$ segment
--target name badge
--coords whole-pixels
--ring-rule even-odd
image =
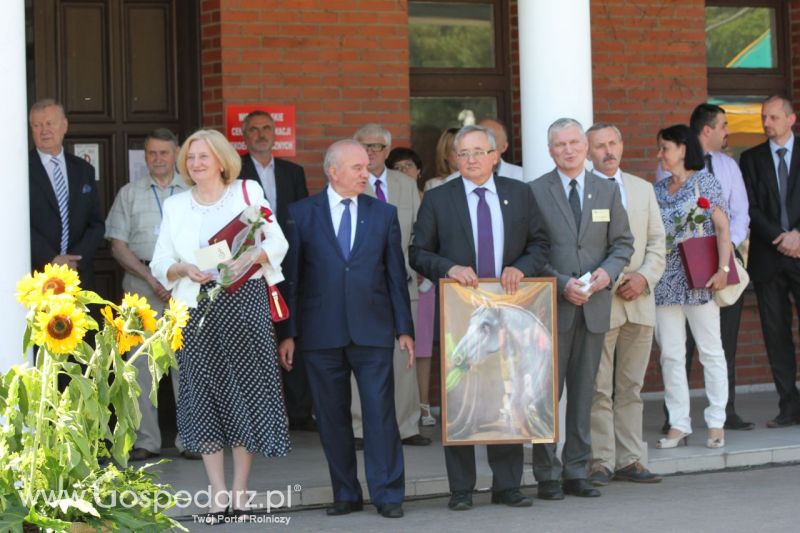
[[[231,253],[227,242],[223,240],[215,244],[195,250],[196,266],[202,271],[216,269],[218,264],[231,258]]]
[[[592,209],[592,222],[610,222],[610,209]]]

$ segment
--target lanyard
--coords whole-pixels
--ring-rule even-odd
[[[163,221],[163,211],[162,207],[156,188],[154,184],[151,184],[151,189],[155,198],[157,205],[158,206],[161,218]],[[170,187],[170,196],[169,194],[170,198],[174,192],[175,186],[173,185],[171,186]]]

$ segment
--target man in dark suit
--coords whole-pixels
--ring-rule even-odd
[[[393,352],[396,337],[401,349],[408,351],[408,369],[413,365],[414,353],[413,327],[397,211],[394,206],[363,194],[368,183],[368,155],[356,140],[342,140],[333,144],[326,153],[323,166],[330,183],[322,192],[290,205],[285,230],[290,247],[284,263],[290,318],[287,322],[287,337],[278,346],[282,367],[291,370],[296,348],[305,360],[320,436],[329,466],[335,502],[327,511],[328,515],[341,515],[362,509],[362,491],[358,481],[351,413],[350,374],[355,374],[363,410],[365,468],[371,500],[385,518],[401,518],[404,493],[404,463],[394,404],[393,373]]]
[[[63,140],[68,128],[68,123],[62,106],[50,98],[35,103],[31,108],[29,119],[35,148],[29,154],[29,184],[32,269],[41,271],[47,263],[64,264],[78,271],[82,286],[89,289],[93,288],[93,261],[96,250],[102,241],[104,233],[104,219],[95,182],[95,169],[83,159],[67,153],[63,148]]]
[[[749,201],[750,233],[749,271],[756,291],[764,340],[779,399],[779,414],[767,423],[767,427],[776,428],[800,424],[800,396],[796,385],[797,365],[795,348],[792,336],[792,313],[789,293],[793,296],[796,305],[800,305],[800,182],[800,145],[794,150],[797,139],[792,130],[796,117],[790,99],[776,95],[766,99],[762,105],[762,124],[768,141],[742,153],[740,163]]]
[[[262,187],[279,224],[283,228],[287,219],[288,205],[308,196],[305,174],[303,167],[292,162],[273,156],[272,152],[275,140],[275,124],[271,114],[262,110],[255,110],[247,115],[242,124],[243,137],[249,153],[242,156],[242,167],[239,178],[257,181]],[[308,386],[307,374],[301,357],[296,357],[294,363],[294,370],[290,372],[283,371],[284,390],[290,430],[316,430],[315,424],[311,415],[312,407],[311,395]],[[279,322],[275,327],[279,339],[284,338],[284,326]],[[284,291],[284,284],[279,284],[279,289]]]
[[[556,454],[556,444],[536,444],[533,450],[533,466],[538,485],[538,498],[561,501],[566,493],[581,497],[598,497],[601,493],[587,481],[589,462],[591,458],[591,410],[594,387],[605,335],[610,328],[611,288],[634,253],[633,238],[618,186],[585,170],[585,162],[588,152],[588,141],[581,125],[573,119],[563,118],[554,122],[548,129],[549,152],[556,165],[555,169],[529,184],[542,211],[551,245],[545,274],[556,277],[559,295],[557,299],[559,396],[567,385],[566,439],[563,451],[563,467]],[[585,274],[590,274],[588,281],[580,281]]]
[[[455,179],[426,193],[420,206],[409,256],[412,268],[428,279],[437,280],[447,277],[457,280],[461,285],[477,287],[479,278],[499,278],[507,293],[515,293],[522,278],[541,275],[547,258],[548,240],[544,232],[543,219],[529,188],[519,181],[494,176],[493,170],[499,159],[495,137],[491,130],[478,126],[464,126],[454,139],[461,179]],[[487,450],[489,463],[493,473],[492,502],[516,507],[531,506],[532,500],[520,493],[523,465],[523,449],[521,445],[488,445]],[[472,494],[476,481],[474,446],[449,446],[444,449],[451,495],[448,507],[453,510],[469,510],[472,506]]]

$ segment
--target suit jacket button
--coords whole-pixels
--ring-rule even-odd
[[[348,272],[349,272],[350,268],[349,270],[349,267],[345,267],[345,271]]]

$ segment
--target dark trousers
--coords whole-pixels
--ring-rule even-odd
[[[796,386],[797,364],[795,348],[792,336],[792,321],[793,315],[789,294],[793,296],[798,315],[800,315],[800,268],[797,261],[793,261],[784,270],[774,276],[768,281],[754,284],[758,303],[763,335],[777,393],[779,397],[779,415],[800,417],[800,395]]]
[[[294,357],[292,370],[288,372],[282,368],[282,374],[284,387],[284,391],[287,413],[290,423],[301,423],[306,421],[311,417],[312,409],[312,401],[305,362],[302,352],[297,352]]]
[[[351,344],[345,347],[325,350],[305,351],[301,354],[305,359],[321,443],[328,463],[335,501],[357,502],[362,500],[362,490],[357,478],[357,466],[351,415],[351,373],[355,375],[361,400],[364,429],[364,454],[366,477],[372,503],[378,506],[391,503],[402,503],[405,489],[403,452],[394,408],[393,349],[358,346]]]
[[[487,452],[488,461],[493,474],[492,491],[499,492],[510,489],[519,488],[521,484],[523,467],[523,445],[487,445]],[[476,483],[476,471],[474,446],[446,446],[444,449],[449,485],[451,492],[462,491],[472,491]]]

